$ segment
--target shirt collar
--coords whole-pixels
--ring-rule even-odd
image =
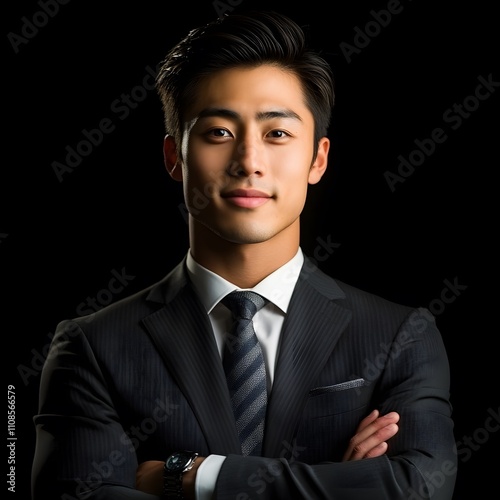
[[[304,257],[300,247],[296,254],[292,259],[265,278],[251,289],[264,297],[286,313],[293,291],[304,261]],[[188,251],[186,262],[188,273],[208,314],[210,314],[214,307],[229,293],[235,290],[240,290],[237,286],[197,263],[192,256],[190,251]]]

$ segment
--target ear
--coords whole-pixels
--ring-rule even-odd
[[[318,151],[315,159],[310,169],[309,176],[308,180],[309,184],[315,184],[319,182],[326,170],[328,162],[328,156],[330,145],[330,141],[326,136],[320,139],[318,146]]]
[[[177,181],[182,181],[183,177],[182,172],[181,162],[179,161],[175,139],[170,135],[166,135],[164,139],[163,152],[164,150],[164,160],[165,166],[168,172],[173,179]]]

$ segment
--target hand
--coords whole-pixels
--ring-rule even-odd
[[[147,461],[140,464],[136,472],[136,489],[143,492],[154,494],[159,496],[163,494],[163,472],[165,461]]]
[[[163,493],[163,471],[165,462],[151,460],[140,464],[136,472],[136,489],[143,492],[161,496]],[[192,469],[183,474],[182,485],[185,499],[195,499],[195,489],[196,471],[206,457],[197,457]]]
[[[398,432],[399,428],[397,424],[399,420],[399,414],[395,412],[391,412],[383,416],[379,416],[379,410],[374,410],[360,422],[356,433],[351,439],[348,447],[343,457],[343,461],[356,460],[381,456],[386,452],[388,447],[387,440],[394,436]]]

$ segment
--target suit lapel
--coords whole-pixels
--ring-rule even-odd
[[[144,319],[143,322],[172,375],[175,377],[180,389],[190,404],[207,441],[210,451],[218,454],[240,453],[240,447],[234,424],[234,419],[228,395],[226,381],[210,322],[206,312],[187,279],[181,265],[167,279],[166,295],[160,300],[165,301],[165,306]],[[150,300],[157,300],[162,296],[157,288],[150,293]]]
[[[228,395],[226,381],[210,322],[206,312],[187,279],[182,262],[166,279],[165,283],[153,288],[150,293],[149,300],[163,303],[163,307],[142,321],[165,362],[191,406],[206,439],[211,452],[220,454],[241,453],[238,437],[235,430],[233,413]],[[335,300],[343,298],[343,293],[333,280],[317,269],[307,259],[292,296],[282,332],[276,373],[269,402],[263,452],[264,456],[274,457],[285,456],[291,449],[293,437],[309,391],[351,318],[351,311],[337,304]]]
[[[283,327],[276,373],[268,406],[263,454],[270,457],[286,456],[287,451],[291,451],[291,441],[298,424],[308,392],[330,355],[341,334],[351,320],[351,312],[338,304],[331,299],[343,298],[343,293],[333,280],[318,270],[311,271],[312,263],[307,260],[291,299],[287,315]]]

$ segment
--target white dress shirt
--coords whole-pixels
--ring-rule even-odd
[[[254,328],[262,349],[266,366],[268,392],[271,392],[279,346],[280,335],[283,323],[294,288],[304,261],[303,251],[299,248],[295,256],[284,265],[269,275],[250,290],[258,293],[269,301],[264,307],[257,312],[253,318]],[[229,331],[232,320],[230,310],[219,302],[228,294],[240,288],[195,262],[189,250],[187,257],[187,268],[189,276],[210,319],[221,358],[223,351],[225,333]],[[198,468],[196,480],[196,500],[211,500],[219,471],[225,457],[218,455],[209,455]]]

